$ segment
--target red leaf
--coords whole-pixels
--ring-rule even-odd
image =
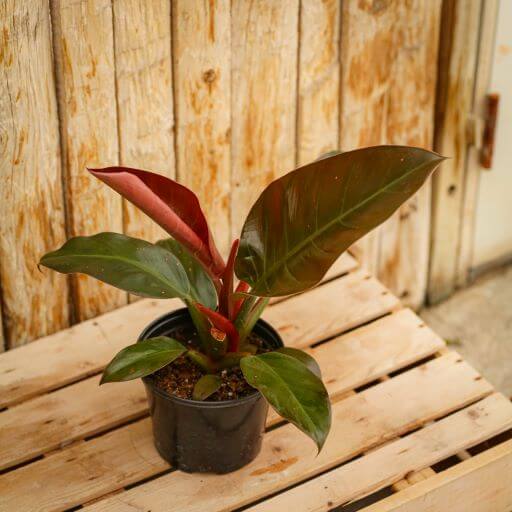
[[[234,352],[238,351],[239,339],[239,335],[237,330],[232,322],[227,318],[219,313],[212,310],[206,307],[201,304],[197,303],[196,307],[209,318],[215,328],[221,331],[226,333],[229,339],[228,352]]]
[[[224,271],[225,265],[216,247],[197,196],[187,188],[168,178],[157,174],[141,170],[124,167],[111,167],[102,169],[87,169],[94,175],[144,212],[196,256],[213,275],[220,276]]]
[[[244,300],[246,299],[242,298],[241,298],[234,301],[232,316],[233,320],[237,317]],[[240,281],[237,286],[235,293],[240,292],[246,292],[250,289],[250,285],[244,281]]]
[[[239,245],[239,238],[233,242],[228,259],[225,270],[222,277],[223,283],[219,296],[219,308],[220,312],[229,318],[233,320],[233,298],[232,296],[233,292],[234,268],[235,260]]]

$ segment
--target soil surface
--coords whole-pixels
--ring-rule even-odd
[[[157,387],[167,393],[181,398],[192,399],[192,394],[195,384],[205,373],[202,369],[191,361],[185,356],[181,356],[170,364],[153,374],[154,381]],[[247,383],[239,366],[229,369],[222,370],[218,373],[222,381],[221,388],[204,401],[217,401],[241,398],[257,391]],[[165,335],[172,337],[191,348],[197,348],[199,344],[197,334],[193,328],[188,327],[173,331]],[[259,347],[258,353],[267,351],[263,346],[263,341],[252,333],[248,339],[250,343]]]

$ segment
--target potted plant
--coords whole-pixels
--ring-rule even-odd
[[[279,178],[266,187],[249,212],[239,239],[234,240],[226,263],[218,251],[197,198],[188,188],[158,174],[122,167],[88,170],[147,214],[173,237],[154,244],[121,234],[105,233],[69,239],[61,248],[42,257],[40,264],[63,273],[82,272],[138,296],[166,299],[176,297],[182,299],[186,307],[155,320],[143,331],[137,342],[121,350],[104,370],[101,383],[142,378],[148,394],[156,447],[163,458],[184,471],[229,472],[248,463],[258,454],[269,402],[278,413],[313,439],[320,451],[326,439],[331,423],[330,403],[316,363],[308,353],[283,345],[278,333],[259,317],[271,298],[296,294],[316,285],[339,256],[356,241],[385,220],[422,185],[444,157],[423,149],[399,146],[379,146],[342,153],[332,153]]]

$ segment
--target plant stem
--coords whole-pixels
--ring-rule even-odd
[[[186,355],[191,361],[202,369],[207,373],[214,373],[216,369],[216,365],[214,363],[209,357],[202,353],[194,349],[190,349],[186,354]]]

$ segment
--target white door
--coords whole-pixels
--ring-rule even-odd
[[[489,92],[500,94],[493,162],[492,169],[481,171],[477,203],[473,258],[473,268],[486,267],[494,263],[500,263],[512,258],[512,0],[502,0],[499,5],[492,71]]]

